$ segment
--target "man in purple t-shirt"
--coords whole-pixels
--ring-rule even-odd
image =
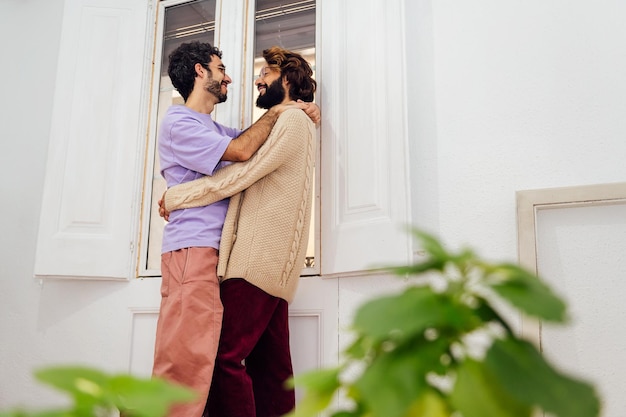
[[[161,267],[162,276],[160,313],[157,325],[153,375],[191,387],[200,394],[195,402],[172,407],[168,417],[201,417],[210,387],[221,328],[223,310],[219,293],[219,283],[216,270],[220,239],[228,205],[228,199],[207,206],[176,211],[171,214],[164,230]],[[184,105],[173,106],[169,108],[160,125],[158,144],[161,172],[169,187],[211,174],[227,163],[248,160],[266,140],[279,115],[286,109],[296,107],[305,110],[314,122],[319,121],[319,108],[311,103],[291,103],[272,107],[254,124],[244,131],[223,126],[213,121],[210,115],[215,105],[226,100],[228,84],[233,80],[226,74],[221,51],[207,43],[193,42],[182,44],[170,54],[168,72],[170,79],[185,101]]]

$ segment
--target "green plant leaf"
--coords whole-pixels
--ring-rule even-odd
[[[430,287],[421,286],[409,288],[399,295],[387,296],[372,300],[360,307],[356,313],[354,320],[354,329],[359,333],[371,337],[376,341],[380,341],[391,338],[398,340],[410,339],[420,335],[427,329],[433,327],[453,328],[464,331],[472,330],[479,323],[470,307],[453,301],[448,295],[435,293]]]
[[[477,297],[477,305],[475,309],[475,312],[478,318],[484,323],[495,322],[500,324],[508,334],[514,334],[513,330],[507,321],[495,310],[492,307],[488,302],[488,301],[481,297]]]
[[[428,368],[432,361],[420,355],[420,351],[427,351],[418,347],[414,349],[397,349],[380,355],[373,360],[371,364],[354,384],[355,389],[359,391],[359,395],[366,407],[370,409],[373,417],[400,417],[404,416],[415,400],[428,388],[425,378]],[[432,356],[432,352],[427,353]]]
[[[522,403],[501,389],[495,379],[487,372],[482,363],[468,358],[458,368],[454,387],[450,396],[450,400],[454,408],[459,411],[465,417],[529,417],[531,413],[531,406]]]
[[[485,359],[485,365],[506,391],[525,403],[538,405],[545,411],[561,417],[594,417],[599,415],[600,403],[594,388],[587,383],[567,376],[559,372],[551,366],[531,343],[519,339],[508,338],[495,341],[489,350]]]
[[[70,395],[74,401],[74,406],[71,412],[73,416],[92,416],[96,407],[111,409],[113,408],[113,401],[107,387],[109,378],[105,373],[98,370],[79,366],[58,366],[56,367],[49,367],[35,371],[35,376],[38,380]]]
[[[371,349],[372,347],[371,339],[367,338],[360,334],[344,351],[344,352],[348,358],[361,359],[365,357]]]
[[[599,402],[592,387],[584,382],[563,375],[547,364],[532,345],[517,340],[512,329],[484,295],[485,290],[509,303],[517,310],[540,319],[561,322],[566,318],[565,304],[535,275],[516,265],[483,263],[470,249],[455,254],[447,252],[435,237],[414,229],[414,236],[421,240],[426,255],[422,263],[388,269],[400,275],[429,273],[439,273],[448,283],[444,291],[438,292],[418,281],[398,295],[378,297],[366,303],[356,311],[353,323],[355,340],[345,352],[349,362],[341,368],[346,370],[351,365],[364,366],[364,370],[355,382],[339,381],[339,387],[350,401],[349,409],[335,412],[332,417],[446,417],[458,411],[465,417],[528,417],[540,407],[556,417],[596,417],[599,411]],[[499,322],[505,330],[505,338],[495,340],[481,359],[452,354],[456,343],[469,332]],[[452,375],[454,383],[451,392],[445,384]],[[494,325],[492,334],[501,334]],[[305,417],[313,417],[314,409]]]
[[[421,262],[410,265],[402,266],[397,266],[388,268],[391,272],[398,276],[413,275],[418,275],[431,270],[435,270],[440,271],[444,269],[445,265],[445,261],[438,259],[428,259]]]
[[[60,390],[73,394],[75,393],[95,397],[100,397],[103,393],[102,387],[108,383],[109,376],[98,370],[85,367],[75,366],[60,366],[56,367],[49,367],[35,371],[35,375],[38,380],[54,387]]]
[[[162,417],[172,405],[191,401],[197,398],[198,394],[188,388],[159,379],[140,379],[132,377],[128,375],[118,375],[111,378],[109,386],[112,393],[115,399],[115,404],[118,408],[126,411],[133,416],[142,417]]]
[[[445,268],[446,264],[451,258],[451,256],[434,236],[417,229],[409,229],[416,239],[421,242],[421,246],[425,254],[424,260],[410,265],[394,266],[388,266],[383,268],[399,276],[412,275],[418,275],[431,270],[442,272]]]
[[[498,277],[494,280],[487,279],[488,285],[498,294],[523,312],[531,316],[534,316],[547,321],[562,322],[566,322],[566,307],[564,302],[545,284],[535,275],[516,265],[508,264],[502,264],[493,268],[490,272]]]
[[[438,239],[432,235],[418,229],[412,229],[412,233],[421,243],[422,248],[432,259],[436,259],[444,262],[450,259],[451,256],[445,249]]]
[[[304,395],[295,409],[285,417],[315,417],[323,410],[328,407],[337,389],[340,385],[339,376],[340,368],[332,368],[328,369],[315,370],[296,376],[287,383],[291,386],[299,386],[305,389]]]
[[[118,409],[129,411],[133,416],[142,417],[159,417],[164,416],[171,405],[189,401],[195,398],[196,394],[188,388],[176,385],[157,378],[143,379],[127,375],[112,376],[95,369],[77,366],[60,366],[47,368],[36,371],[35,375],[39,380],[71,395],[74,400],[74,408],[67,414],[75,417],[86,416],[92,417],[97,409],[109,410]]]
[[[350,411],[342,410],[331,415],[331,417],[358,417],[364,415],[357,410],[355,411]]]
[[[407,413],[402,417],[448,417],[452,414],[447,403],[438,392],[431,389],[428,389],[414,401],[407,411]]]
[[[339,378],[339,374],[341,370],[338,366],[334,368],[312,370],[295,376],[288,381],[288,386],[292,387],[299,386],[309,389],[313,389],[328,392],[333,392],[340,386]]]
[[[71,411],[67,410],[46,410],[40,411],[30,412],[20,409],[8,411],[0,411],[0,417],[74,417],[74,415]]]

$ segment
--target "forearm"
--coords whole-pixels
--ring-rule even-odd
[[[219,170],[214,176],[207,176],[188,182],[177,185],[167,190],[163,199],[165,208],[170,211],[208,205],[234,195],[244,190],[260,179],[277,168],[282,162],[280,155],[273,149],[263,147],[259,154],[244,163],[236,163]]]
[[[192,181],[177,185],[167,190],[164,196],[164,207],[169,211],[207,205],[231,196],[249,187],[257,181],[277,169],[294,155],[302,146],[302,132],[306,129],[306,124],[301,128],[303,124],[300,114],[296,112],[286,113],[276,125],[269,138],[253,158],[243,163],[232,164],[219,170],[212,176],[203,177]]]
[[[172,211],[185,208],[205,206],[213,203],[219,200],[213,192],[214,190],[210,181],[211,177],[206,176],[196,180],[177,185],[168,189],[163,196],[163,207],[168,211]]]
[[[280,114],[277,109],[271,108],[256,122],[235,139],[233,139],[222,156],[222,160],[227,161],[241,162],[246,161],[251,158],[254,153],[261,147],[268,137]]]

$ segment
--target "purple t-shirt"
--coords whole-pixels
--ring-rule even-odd
[[[240,130],[223,126],[213,121],[210,115],[196,112],[183,105],[174,105],[168,109],[161,123],[158,142],[161,174],[165,178],[168,188],[178,184],[194,180],[203,176],[210,175],[228,163],[220,161],[231,140],[241,134]],[[173,211],[169,217],[169,222],[165,225],[162,244],[162,253],[189,247],[211,247],[219,249],[220,238],[228,206],[228,198],[207,206]]]

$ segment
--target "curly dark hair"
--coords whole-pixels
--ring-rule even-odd
[[[289,96],[293,100],[313,101],[315,91],[316,91],[317,82],[312,78],[313,72],[308,62],[300,55],[277,46],[263,50],[263,56],[270,68],[280,70],[282,76],[286,77],[289,84]]]
[[[210,71],[208,64],[212,59],[212,54],[222,58],[222,51],[208,43],[195,42],[183,43],[170,53],[169,58],[168,73],[173,85],[183,98],[185,102],[193,89],[196,73],[194,68],[196,63],[199,63]]]

